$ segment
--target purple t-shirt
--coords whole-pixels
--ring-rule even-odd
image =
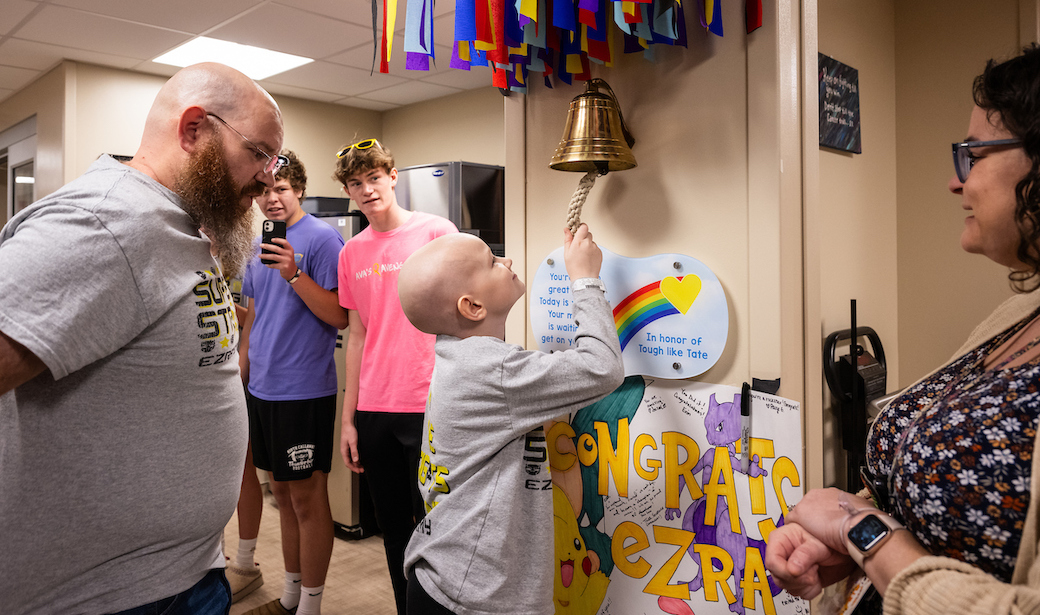
[[[248,264],[243,281],[242,296],[254,298],[255,316],[249,336],[249,393],[267,401],[291,401],[317,398],[337,394],[337,376],[334,353],[338,330],[315,316],[278,271],[262,264],[257,256]],[[337,289],[337,257],[344,243],[342,236],[331,226],[308,214],[287,229],[287,240],[293,247],[297,266],[320,286],[328,290]]]

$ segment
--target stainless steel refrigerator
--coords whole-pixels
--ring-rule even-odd
[[[339,452],[339,447],[341,428],[341,412],[337,411],[336,416],[334,439],[334,453],[331,471],[328,478],[328,490],[331,510],[338,536],[345,538],[363,538],[360,508],[361,503],[359,477],[345,467]],[[305,211],[311,208],[312,215],[336,228],[346,241],[361,231],[368,224],[359,212],[346,212],[347,199],[334,199],[340,203],[330,203],[327,198],[321,207],[315,207],[310,196],[303,203]],[[344,329],[338,334],[335,353],[338,378],[337,409],[342,408],[344,390],[345,360],[345,341],[349,333],[349,329]],[[342,206],[340,210],[336,211],[336,205]],[[316,211],[324,207],[326,211]]]
[[[396,189],[397,203],[407,210],[428,212],[448,218],[462,231],[477,235],[487,243],[497,255],[504,256],[504,168],[500,166],[456,161],[431,164],[419,165],[399,169]]]

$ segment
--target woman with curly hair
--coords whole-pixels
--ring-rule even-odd
[[[974,103],[966,141],[952,144],[955,172],[948,185],[968,212],[961,238],[961,248],[1006,266],[1016,294],[980,324],[950,361],[907,389],[881,412],[868,435],[865,475],[870,490],[861,497],[833,489],[812,490],[786,517],[786,524],[770,535],[765,565],[790,593],[811,599],[829,585],[845,579],[872,588],[856,613],[883,611],[887,614],[978,613],[1040,613],[1040,501],[1031,495],[1040,489],[1040,455],[1035,455],[1040,414],[1040,196],[1040,49],[1034,45],[1002,64],[991,60],[973,85]]]

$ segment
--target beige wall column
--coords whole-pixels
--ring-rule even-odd
[[[512,268],[518,277],[530,284],[531,278],[527,272],[527,148],[527,95],[513,93],[501,100],[504,110],[505,204],[505,234],[506,256],[513,260]],[[524,295],[514,306],[507,319],[506,342],[524,345],[526,340],[528,295]]]

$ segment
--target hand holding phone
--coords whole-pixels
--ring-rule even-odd
[[[285,221],[271,220],[264,220],[262,227],[262,243],[277,245],[272,240],[276,238],[286,239],[286,230],[287,226]],[[273,252],[263,247],[261,254],[269,254]],[[263,259],[261,255],[261,261],[266,263],[271,261]]]

